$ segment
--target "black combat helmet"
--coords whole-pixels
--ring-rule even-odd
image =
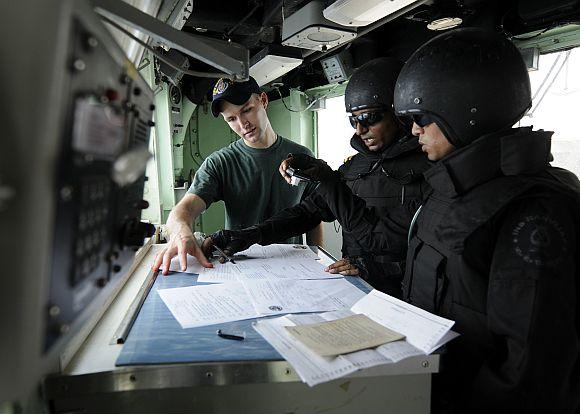
[[[374,59],[366,63],[356,70],[351,77],[345,91],[345,107],[347,112],[351,112],[363,109],[374,108],[392,109],[393,103],[393,94],[397,77],[402,67],[402,63],[396,59],[392,58],[383,57]]]
[[[463,28],[453,30],[435,37],[423,45],[411,56],[402,69],[395,88],[394,103],[397,115],[409,116],[423,114],[434,120],[452,144],[458,147],[467,145],[483,135],[510,127],[522,118],[525,113],[531,106],[531,88],[526,66],[518,49],[506,38],[492,31],[476,28]]]

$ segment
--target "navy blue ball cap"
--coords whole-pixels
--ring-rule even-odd
[[[225,78],[220,78],[215,85],[213,89],[212,96],[211,110],[214,117],[218,117],[220,112],[220,105],[221,101],[226,101],[235,105],[241,105],[248,101],[253,93],[260,94],[261,91],[257,83],[253,77],[249,77],[249,80],[242,82],[238,82]]]

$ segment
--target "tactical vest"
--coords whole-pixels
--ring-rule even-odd
[[[568,171],[548,166],[549,149],[543,147],[547,133],[537,134],[532,138],[526,135],[527,129],[517,136],[524,139],[528,147],[539,148],[537,160],[523,161],[530,154],[512,154],[506,157],[506,143],[502,149],[499,143],[500,137],[485,137],[459,152],[454,157],[438,163],[424,174],[432,189],[423,206],[414,229],[415,235],[411,240],[407,256],[408,263],[403,285],[405,299],[422,308],[455,319],[458,327],[471,325],[470,321],[485,320],[485,299],[488,275],[495,236],[493,226],[488,225],[494,220],[501,219],[501,215],[513,201],[535,197],[550,197],[558,194],[570,198],[572,202],[578,203],[578,189],[576,177]],[[473,306],[473,298],[480,298],[474,309],[457,311],[452,309],[455,304],[461,306],[463,296],[469,297],[469,303]],[[523,148],[522,142],[514,139],[509,148]],[[472,244],[477,246],[477,255],[470,256],[469,248]],[[468,278],[472,283],[464,283]]]
[[[358,152],[355,156],[345,162],[339,170],[347,185],[353,193],[363,199],[368,207],[372,208],[377,216],[386,215],[391,207],[402,205],[409,205],[410,214],[401,225],[408,228],[414,211],[421,203],[426,189],[423,174],[430,166],[415,137],[405,137],[381,152],[371,152],[364,145],[359,137],[355,135],[351,140],[351,144]],[[379,279],[385,275],[396,275],[402,277],[406,252],[402,250],[389,252],[383,255],[375,255],[371,259],[379,265],[373,267],[374,271],[380,271],[381,275],[372,275],[374,279]],[[355,237],[343,228],[343,256],[347,257],[367,255],[365,249],[360,246]]]
[[[454,350],[447,355],[446,363],[454,370],[454,386],[472,380],[480,365],[495,350],[496,344],[487,327],[487,306],[489,277],[498,229],[502,222],[502,214],[510,210],[510,204],[531,199],[559,197],[569,200],[571,205],[576,205],[576,228],[577,235],[580,221],[580,192],[577,178],[568,171],[548,166],[549,156],[549,133],[520,130],[506,140],[496,137],[483,138],[442,160],[424,175],[433,189],[423,205],[408,250],[406,271],[403,283],[403,299],[419,307],[455,321],[454,329],[462,336],[448,345]],[[580,311],[576,308],[577,320],[580,320]],[[512,282],[526,284],[528,280]]]

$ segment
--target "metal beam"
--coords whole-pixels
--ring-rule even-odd
[[[249,75],[249,53],[247,48],[235,43],[206,38],[182,32],[139,10],[126,3],[116,0],[93,0],[93,4],[97,13],[116,22],[130,26],[150,36],[157,41],[216,68],[239,79],[247,79]]]

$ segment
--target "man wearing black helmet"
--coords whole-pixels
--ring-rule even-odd
[[[430,165],[421,152],[417,139],[408,134],[408,129],[393,115],[392,98],[396,79],[402,64],[393,58],[377,58],[360,67],[351,78],[345,92],[345,107],[350,116],[351,125],[357,130],[350,141],[357,154],[345,162],[339,169],[340,176],[351,190],[366,202],[366,206],[379,216],[397,205],[404,212],[395,220],[395,227],[391,232],[393,242],[389,248],[371,255],[362,248],[347,226],[343,226],[343,258],[329,267],[329,272],[350,275],[359,275],[366,279],[376,288],[400,298],[408,229],[412,217],[420,203],[425,189],[422,174]],[[259,225],[237,232],[223,231],[211,236],[215,243],[231,254],[245,248],[254,243],[269,244],[303,232],[322,221],[334,221],[334,217],[321,198],[315,193],[296,206],[285,210]],[[289,163],[299,158],[299,153],[283,162],[280,171],[287,181],[286,168]]]
[[[422,308],[456,321],[454,329],[462,335],[450,344],[442,359],[441,373],[435,378],[434,411],[457,413],[577,413],[580,406],[580,324],[578,246],[580,184],[572,172],[549,166],[551,132],[512,127],[531,106],[530,83],[525,65],[519,52],[511,42],[494,32],[473,28],[450,31],[429,41],[414,53],[401,71],[395,91],[395,109],[399,115],[410,116],[414,120],[413,131],[430,159],[437,162],[424,176],[433,189],[420,210],[407,255],[407,267],[403,285],[404,299]],[[389,241],[375,230],[377,221],[360,200],[348,194],[338,181],[327,180],[317,189],[339,220],[354,224],[356,237],[371,251],[381,250]],[[378,223],[388,228],[390,223],[383,216]]]

